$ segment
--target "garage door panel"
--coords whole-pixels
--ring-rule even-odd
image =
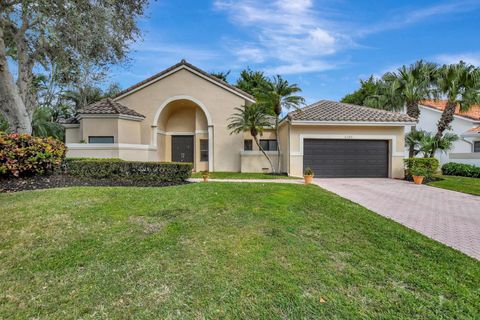
[[[322,139],[304,139],[304,168],[310,167],[314,170],[317,177],[388,177],[388,141],[378,140],[344,140]]]

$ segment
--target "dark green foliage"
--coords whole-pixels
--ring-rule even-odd
[[[421,172],[427,179],[433,176],[437,171],[439,167],[439,161],[435,158],[408,158],[404,160],[406,171],[406,175],[408,179],[411,175],[417,173]]]
[[[65,156],[66,149],[64,144],[60,141],[52,138],[44,138],[36,137],[26,134],[12,134],[0,133],[0,176],[13,176],[17,177],[30,175],[50,173],[59,168]]]
[[[478,178],[480,178],[480,167],[475,166],[473,165],[450,162],[445,164],[441,168],[443,175],[460,176]]]
[[[152,181],[152,180],[169,182],[184,181],[191,176],[192,164],[188,163],[172,163],[125,161],[117,159],[66,159],[64,168],[67,174],[75,177],[93,179],[131,180],[139,180]]]

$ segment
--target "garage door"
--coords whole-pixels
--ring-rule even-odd
[[[378,140],[343,140],[321,139],[304,139],[304,169],[308,167],[313,169],[316,177],[388,177],[388,141]]]

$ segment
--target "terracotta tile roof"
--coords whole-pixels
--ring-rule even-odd
[[[75,117],[70,117],[72,118],[65,119],[65,120],[60,123],[62,124],[78,124],[79,122],[77,118]]]
[[[206,72],[182,59],[180,62],[152,76],[140,82],[135,84],[128,88],[122,91],[114,97],[114,99],[123,95],[131,91],[168,73],[182,66],[188,67],[217,83],[225,86],[236,92],[241,95],[247,97],[252,100],[256,100],[253,96],[238,88],[226,82],[211,75],[210,73]]]
[[[145,118],[145,116],[123,105],[108,98],[92,104],[82,109],[77,112],[79,114],[109,114],[128,115],[138,117]]]
[[[466,112],[460,112],[460,108],[458,105],[455,112],[456,115],[460,116],[474,120],[480,120],[480,105],[474,105]],[[432,100],[428,100],[421,102],[421,105],[427,107],[438,110],[442,111],[445,109],[447,102],[446,100],[440,100],[436,101]]]
[[[348,104],[332,101],[322,100],[304,108],[289,113],[287,117],[291,120],[304,121],[330,121],[377,122],[415,122],[416,120],[403,113],[391,112],[383,110]]]

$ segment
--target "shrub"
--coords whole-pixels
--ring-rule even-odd
[[[100,179],[123,180],[161,181],[168,182],[177,182],[184,181],[191,176],[192,164],[188,163],[173,163],[147,162],[125,161],[117,159],[86,159],[66,159],[64,168],[67,174],[81,178]]]
[[[307,167],[304,171],[304,175],[309,176],[314,176],[314,171],[309,167]]]
[[[480,178],[480,167],[478,167],[473,165],[458,163],[451,162],[444,164],[442,167],[442,173],[445,175],[462,176],[469,177]]]
[[[408,158],[404,160],[406,171],[406,175],[409,179],[414,173],[420,173],[428,179],[437,171],[439,167],[439,161],[435,158]]]
[[[59,168],[65,156],[66,150],[64,143],[53,138],[36,137],[26,134],[12,134],[0,133],[0,176],[13,176],[18,177],[39,174],[45,174],[50,173]]]

